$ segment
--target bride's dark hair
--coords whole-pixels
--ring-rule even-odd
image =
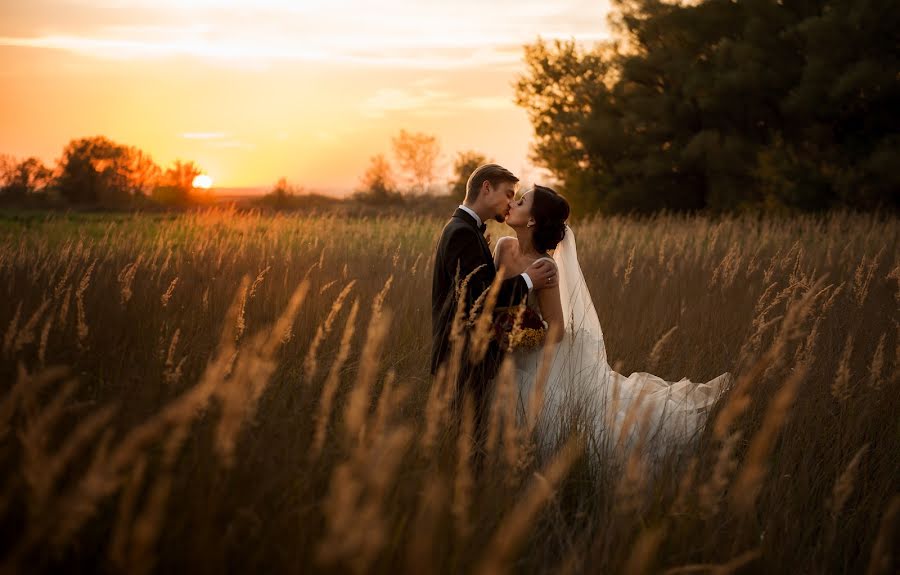
[[[533,196],[531,211],[531,216],[534,220],[535,224],[532,229],[532,239],[535,249],[542,253],[556,248],[565,236],[566,221],[570,213],[570,206],[565,198],[550,188],[545,186],[535,185],[532,190]]]

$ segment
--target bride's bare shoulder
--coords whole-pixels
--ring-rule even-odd
[[[497,240],[496,249],[499,250],[506,250],[518,243],[517,237],[511,236],[503,236]]]
[[[510,252],[510,248],[514,246],[517,242],[517,238],[509,236],[505,236],[498,239],[495,245],[494,257],[496,262],[504,262],[506,257]]]

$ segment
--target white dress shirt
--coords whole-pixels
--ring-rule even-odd
[[[459,209],[461,209],[473,217],[475,220],[477,227],[481,228],[480,227],[483,223],[479,215],[470,208],[464,205],[459,205]],[[527,273],[524,272],[520,274],[522,276],[526,283],[529,291],[533,289],[533,282],[530,277]]]

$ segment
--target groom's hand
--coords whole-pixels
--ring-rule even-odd
[[[534,289],[542,289],[556,286],[558,282],[558,278],[556,266],[548,260],[540,260],[529,267],[526,272],[532,281]]]

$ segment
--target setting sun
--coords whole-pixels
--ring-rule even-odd
[[[195,177],[192,182],[192,187],[194,188],[207,190],[211,188],[213,183],[212,178],[205,174],[200,174]]]

